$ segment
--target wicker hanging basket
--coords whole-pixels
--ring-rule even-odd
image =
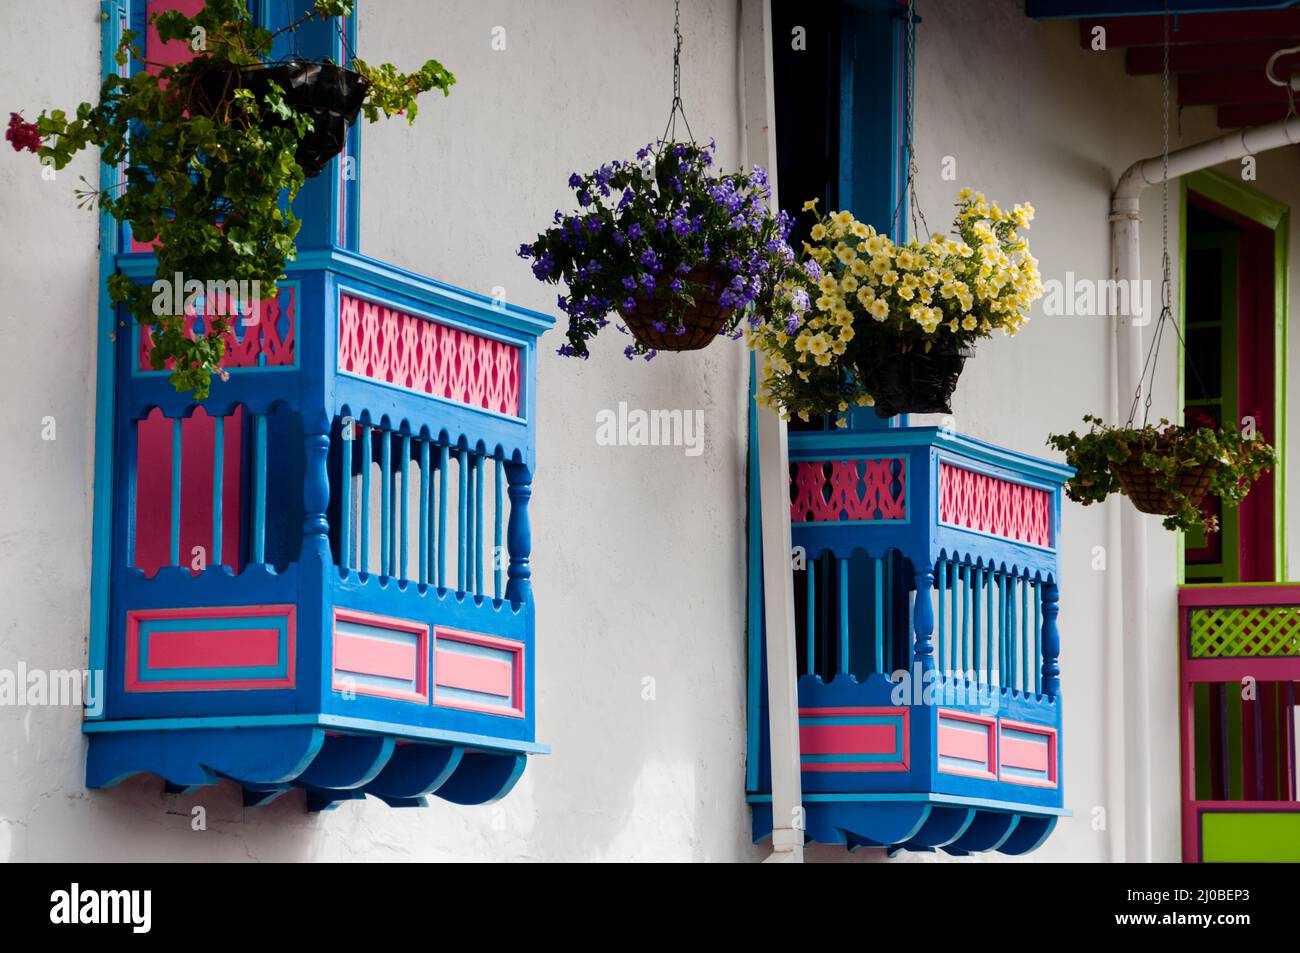
[[[681,314],[681,332],[674,327],[668,315],[669,296],[660,285],[651,296],[641,293],[633,295],[635,307],[619,311],[634,337],[645,347],[660,351],[690,351],[707,347],[725,327],[732,313],[717,302],[727,286],[727,278],[722,271],[709,267],[696,267],[684,275],[683,281],[696,303]],[[655,322],[662,322],[666,327],[661,331],[656,329]]]
[[[1168,450],[1169,441],[1158,439],[1154,447],[1136,447],[1131,450],[1129,458],[1124,463],[1113,465],[1112,470],[1124,493],[1139,511],[1147,514],[1167,516],[1178,514],[1180,507],[1167,492],[1157,486],[1157,473],[1141,465],[1141,457],[1149,450],[1160,454]],[[1210,462],[1182,468],[1177,482],[1178,491],[1185,496],[1192,506],[1199,506],[1210,489],[1212,478],[1218,467],[1217,463]]]

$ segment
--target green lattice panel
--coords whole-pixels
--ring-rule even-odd
[[[1300,655],[1300,607],[1281,607],[1259,606],[1196,609],[1191,612],[1191,653],[1194,658],[1261,657],[1279,657]]]

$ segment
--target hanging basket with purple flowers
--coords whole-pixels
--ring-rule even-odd
[[[785,213],[772,213],[767,175],[763,169],[719,175],[712,171],[715,147],[666,141],[640,149],[634,162],[613,161],[585,176],[574,173],[569,181],[581,208],[567,216],[556,210],[553,227],[519,248],[519,256],[531,260],[534,274],[541,281],[567,284],[569,295],[560,295],[557,306],[568,314],[567,340],[558,350],[564,356],[589,357],[588,344],[616,312],[633,339],[624,355],[652,357],[659,350],[682,351],[703,348],[720,335],[739,337],[738,325],[747,313],[754,323],[795,258],[787,240],[791,223]]]

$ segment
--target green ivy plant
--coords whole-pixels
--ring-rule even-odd
[[[1159,424],[1136,428],[1107,425],[1100,417],[1085,415],[1088,433],[1049,434],[1048,444],[1065,454],[1067,463],[1077,471],[1065,486],[1068,497],[1085,505],[1104,501],[1110,494],[1124,492],[1113,469],[1137,455],[1140,465],[1154,474],[1156,486],[1172,503],[1174,511],[1162,521],[1165,528],[1171,530],[1217,532],[1217,518],[1207,514],[1180,489],[1180,478],[1187,472],[1209,464],[1214,466],[1208,495],[1218,497],[1225,505],[1235,506],[1246,496],[1254,482],[1277,462],[1274,449],[1256,434],[1246,434],[1236,429],[1205,426],[1178,426],[1163,418]]]
[[[129,223],[137,241],[156,242],[157,274],[201,281],[259,283],[263,300],[273,300],[287,263],[296,255],[295,239],[301,225],[290,207],[306,176],[294,156],[301,141],[312,129],[312,118],[292,110],[274,81],[259,96],[238,81],[242,71],[266,65],[276,36],[317,17],[324,21],[353,14],[354,0],[316,0],[307,16],[274,33],[254,24],[244,0],[209,0],[193,18],[172,10],[151,17],[162,41],[179,40],[198,48],[193,60],[128,77],[110,75],[101,86],[98,103],[83,103],[71,114],[59,109],[42,113],[34,124],[12,116],[10,143],[36,150],[42,162],[62,170],[79,151],[95,145],[106,164],[126,163],[124,187],[116,194],[87,187],[78,192],[83,207],[100,207],[119,222]],[[217,315],[205,322],[203,335],[193,337],[184,330],[184,316],[163,305],[154,290],[119,274],[108,279],[111,298],[139,322],[152,328],[151,366],[161,371],[171,361],[173,387],[200,400],[208,396],[212,374],[220,374],[229,316]],[[355,58],[348,67],[360,75],[366,90],[361,109],[369,121],[399,114],[414,122],[419,94],[436,89],[447,95],[456,78],[434,59],[409,75],[388,64],[374,66]],[[144,57],[135,45],[138,35],[128,31],[115,55],[119,66]],[[205,96],[218,69],[224,85],[215,105]]]

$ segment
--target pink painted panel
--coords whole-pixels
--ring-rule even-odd
[[[271,629],[251,629],[224,631],[186,631],[155,632],[149,639],[147,663],[148,669],[270,666],[278,660],[278,631]]]
[[[819,522],[901,520],[906,519],[906,458],[796,461],[791,479],[791,522]],[[897,477],[894,472],[895,464],[899,467]]]
[[[296,675],[296,606],[287,604],[128,610],[126,617],[124,668],[124,689],[128,692],[262,690],[294,688]],[[146,668],[188,668],[210,674],[225,669],[278,666],[282,674],[263,677],[141,679],[141,626],[152,621],[177,619],[193,624],[193,630],[155,631],[150,637],[149,655],[144,659]],[[285,655],[280,657],[276,630],[225,628],[226,620],[263,619],[283,618],[286,638]],[[271,636],[274,650],[268,659],[260,638],[264,630]],[[243,638],[250,630],[259,636],[255,645]],[[156,657],[154,644],[161,640],[165,645]],[[222,640],[228,639],[239,644],[228,649]],[[167,662],[166,666],[154,666],[155,657]],[[182,637],[169,642],[174,634]]]
[[[507,697],[511,694],[513,666],[504,660],[467,655],[452,651],[439,650],[435,657],[438,685]]]
[[[156,409],[137,423],[136,506],[134,565],[150,577],[170,561],[173,430],[172,421]],[[180,544],[181,564],[198,574],[192,567],[194,546],[204,547],[206,565],[214,564],[213,517],[213,476],[215,420],[200,406],[191,417],[182,419],[181,527]],[[240,573],[241,489],[241,464],[243,425],[243,407],[236,407],[233,413],[223,417],[222,538],[222,564]]]
[[[958,758],[987,764],[989,740],[987,731],[978,731],[975,726],[959,727],[948,724],[941,724],[938,729],[938,749],[940,755]]]
[[[335,648],[335,664],[337,669],[358,673],[411,681],[417,679],[419,648],[414,644],[406,644],[356,636],[344,633],[337,633]]]
[[[440,627],[434,629],[433,701],[435,705],[510,717],[524,717],[526,709],[524,644],[518,641],[479,633]],[[507,655],[509,660],[489,655],[474,655],[454,650],[457,643],[467,646],[476,646]],[[498,703],[486,698],[481,701],[455,696],[456,691],[483,693],[511,699],[508,703]],[[490,668],[477,664],[485,661],[497,662],[500,668]],[[502,680],[502,669],[508,677]]]
[[[294,366],[296,359],[297,288],[292,285],[283,285],[277,298],[254,302],[247,316],[232,314],[226,318],[230,326],[222,337],[226,349],[220,365],[226,369]],[[136,365],[140,371],[151,371],[150,355],[153,348],[152,331],[148,325],[139,327],[139,346]],[[209,313],[215,315],[226,311],[232,312],[238,309],[218,294],[209,304]],[[194,338],[199,319],[190,306],[182,324],[188,336]],[[175,362],[167,361],[164,368],[170,370]],[[283,323],[283,334],[279,326]]]
[[[939,470],[939,521],[946,524],[1045,547],[1051,546],[1052,496],[1048,491],[1008,481],[941,462]]]
[[[990,717],[952,710],[939,709],[936,738],[936,763],[938,772],[988,779],[996,779],[997,747],[996,719]],[[946,764],[943,759],[959,759],[972,764]]]
[[[1004,719],[999,719],[999,781],[1025,786],[1053,788],[1057,787],[1057,733],[1055,729],[1047,726]],[[1016,770],[1042,773],[1042,777],[1034,778],[1016,774]],[[1029,734],[1032,738],[1017,737]],[[1010,773],[1001,769],[1013,769]]]
[[[171,466],[173,431],[171,422],[156,407],[147,417],[137,422],[136,513],[133,565],[150,577],[169,562],[172,470]]]
[[[1001,740],[1001,762],[1003,766],[1044,772],[1048,770],[1048,746],[1044,743],[1037,743],[1024,739],[1004,735]]]
[[[429,656],[429,624],[349,609],[339,608],[334,613],[332,684],[334,690],[423,703],[429,702],[428,660]],[[376,684],[354,676],[365,676],[371,679],[391,679],[393,684]],[[359,632],[340,627],[341,622],[364,628]]]
[[[809,754],[889,754],[896,750],[895,741],[896,731],[894,725],[805,725],[800,727],[800,751]]]
[[[338,369],[342,372],[510,416],[520,416],[521,351],[519,347],[348,295],[342,294],[339,309]]]

